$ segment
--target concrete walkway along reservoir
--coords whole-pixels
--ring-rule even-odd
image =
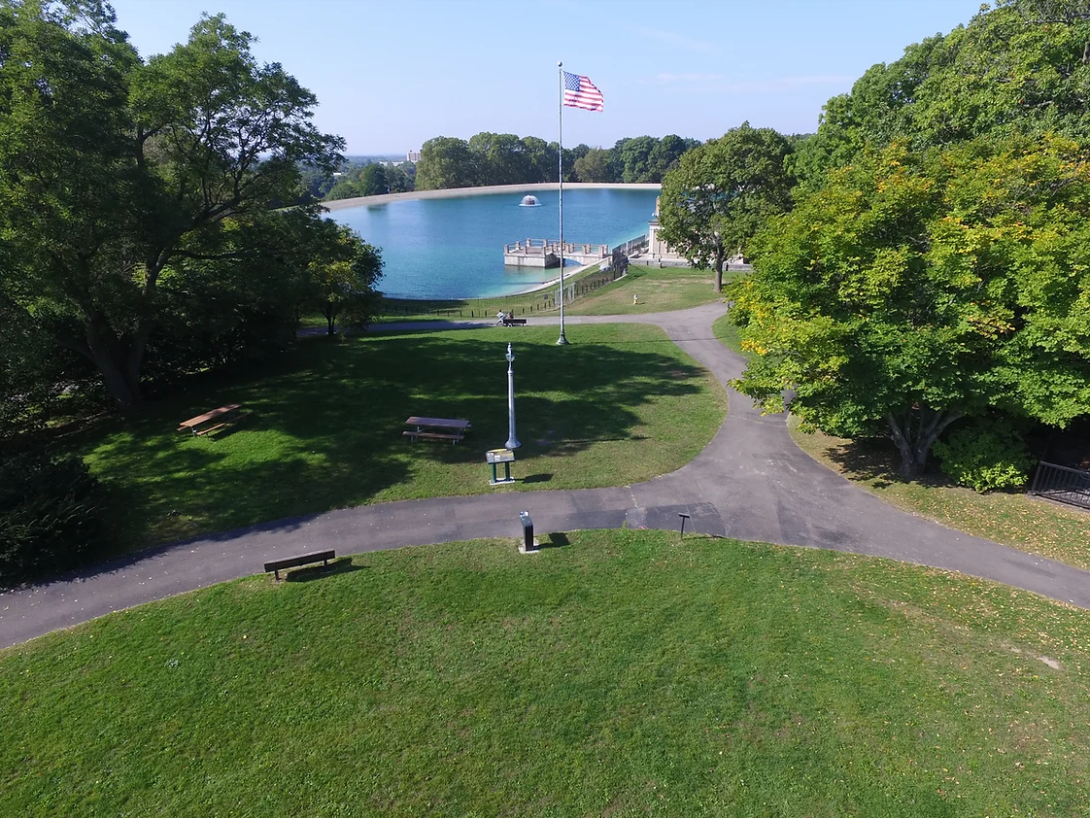
[[[729,415],[713,440],[693,461],[675,472],[638,484],[614,488],[507,493],[407,501],[353,508],[280,521],[157,547],[64,579],[0,594],[0,647],[5,647],[118,610],[261,571],[263,562],[307,550],[330,549],[347,554],[468,539],[519,536],[519,511],[529,511],[538,532],[555,532],[600,528],[678,528],[678,513],[690,514],[689,531],[741,539],[854,552],[956,571],[1014,586],[1090,609],[1090,573],[964,534],[893,508],[812,460],[790,440],[783,415],[762,416],[745,397],[728,389]],[[629,316],[569,317],[568,324],[638,322],[657,324],[676,344],[724,383],[741,374],[745,362],[713,336],[712,323],[726,311],[723,304],[670,313]],[[420,329],[489,325],[427,322]]]

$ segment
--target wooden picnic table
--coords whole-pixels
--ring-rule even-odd
[[[240,404],[228,404],[187,420],[179,424],[178,431],[190,431],[196,436],[201,436],[230,423],[239,418]],[[206,425],[216,420],[220,421],[210,426]]]
[[[463,439],[465,434],[472,426],[468,420],[410,416],[404,424],[416,428],[404,431],[403,435],[408,436],[414,443],[417,438],[443,440],[449,440],[454,444]]]

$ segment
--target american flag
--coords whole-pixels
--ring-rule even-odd
[[[586,76],[576,75],[563,71],[564,87],[563,105],[587,110],[600,112],[604,110],[604,103],[602,94]]]

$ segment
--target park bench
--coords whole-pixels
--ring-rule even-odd
[[[279,571],[323,561],[323,566],[328,566],[328,561],[335,558],[335,550],[328,550],[298,555],[270,561],[264,564],[264,572],[274,572],[276,581],[280,580]]]
[[[241,404],[229,404],[210,411],[182,422],[178,428],[178,432],[189,431],[195,436],[203,436],[222,428],[230,425],[249,416],[250,412],[241,412]]]
[[[403,431],[403,435],[410,438],[413,443],[418,438],[433,440],[449,440],[454,445],[465,437],[465,432],[471,428],[471,423],[465,420],[457,419],[433,418],[412,416],[405,421],[406,425],[414,428]]]
[[[414,442],[418,438],[434,440],[450,440],[454,444],[464,439],[464,435],[455,433],[446,433],[406,430],[401,434],[408,437]]]
[[[507,318],[503,319],[503,326],[519,326],[526,325],[528,319],[512,318]]]

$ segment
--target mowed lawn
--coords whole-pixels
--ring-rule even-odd
[[[278,585],[266,577],[249,578],[117,614],[0,653],[0,814],[16,816],[636,816],[1073,816],[1090,814],[1090,620],[1084,612],[990,583],[858,556],[643,531],[546,534],[542,554],[518,556],[513,541],[480,541],[356,556],[328,574],[306,573]]]
[[[566,310],[575,315],[638,314],[679,310],[721,301],[723,296],[714,292],[714,272],[687,268],[649,268],[632,265],[624,277],[572,303]],[[724,273],[724,283],[745,273],[735,272]],[[633,293],[639,298],[638,303],[633,303]]]
[[[321,338],[305,340],[279,369],[231,383],[210,384],[181,398],[154,403],[132,418],[112,420],[85,443],[83,452],[93,471],[107,482],[114,539],[122,551],[178,538],[336,508],[412,498],[508,491],[623,485],[675,470],[693,458],[713,437],[726,414],[726,394],[713,377],[652,326],[619,325],[571,328],[569,347],[556,347],[556,328],[487,329],[376,336],[339,342]],[[518,449],[512,471],[519,482],[512,487],[492,488],[485,452],[508,441],[506,342],[514,341]],[[254,415],[212,440],[176,432],[179,422],[226,403],[240,403]],[[462,443],[408,441],[405,420],[413,415],[468,419],[473,429]]]

